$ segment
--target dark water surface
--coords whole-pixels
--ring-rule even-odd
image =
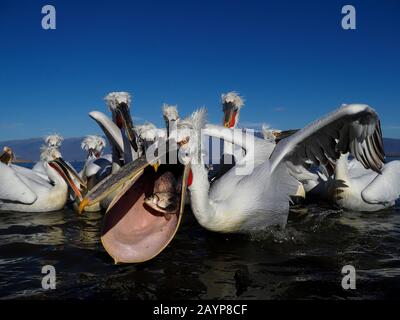
[[[283,231],[270,231],[263,236],[251,237],[210,233],[200,227],[188,208],[176,238],[162,254],[152,261],[139,265],[114,265],[112,260],[103,249],[99,239],[102,219],[102,214],[87,214],[79,217],[73,210],[48,213],[0,213],[0,299],[66,299],[70,298],[89,299],[309,299],[400,299],[400,208],[377,213],[353,213],[311,206],[306,213],[291,213],[287,229]],[[344,291],[341,286],[341,268],[346,265],[353,265],[357,271],[357,290]],[[44,291],[41,285],[42,277],[41,270],[44,265],[53,265],[57,272],[57,290]]]

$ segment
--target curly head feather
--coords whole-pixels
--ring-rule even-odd
[[[110,109],[111,110],[115,109],[120,103],[124,103],[128,105],[129,108],[132,100],[131,95],[127,92],[111,92],[104,98],[106,102],[106,103]]]
[[[179,119],[179,115],[177,105],[173,105],[163,104],[162,110],[164,119],[170,121],[175,121]]]
[[[236,107],[240,109],[241,108],[244,106],[244,100],[239,94],[234,91],[231,91],[226,94],[222,94],[221,96],[221,100],[223,105],[227,104],[231,104]]]
[[[85,137],[81,144],[81,148],[86,151],[88,152],[90,150],[94,150],[100,153],[103,151],[106,146],[106,142],[104,138],[100,136],[94,135],[90,135]]]
[[[48,136],[44,139],[47,146],[50,147],[57,147],[57,148],[61,147],[62,143],[64,140],[65,139],[61,136],[57,134],[53,134]]]

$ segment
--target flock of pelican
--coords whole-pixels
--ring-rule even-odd
[[[221,125],[206,123],[206,109],[199,109],[187,118],[181,118],[175,105],[163,105],[162,112],[166,128],[158,128],[153,124],[134,125],[131,113],[131,95],[126,92],[113,92],[104,97],[111,116],[95,110],[88,115],[100,126],[111,148],[111,154],[104,154],[106,140],[100,136],[93,135],[85,137],[81,146],[86,153],[84,168],[79,173],[63,159],[60,150],[63,140],[58,134],[47,137],[41,149],[40,161],[30,170],[16,165],[13,151],[6,146],[0,156],[0,211],[45,212],[60,210],[71,204],[79,213],[105,210],[101,240],[105,249],[117,263],[135,263],[150,260],[164,250],[174,237],[180,225],[185,206],[190,205],[194,215],[201,226],[211,231],[225,233],[248,233],[259,232],[275,226],[286,227],[290,207],[299,197],[305,202],[324,202],[346,210],[373,212],[392,207],[400,196],[400,161],[385,162],[385,157],[379,116],[370,106],[362,104],[344,105],[300,130],[284,131],[263,126],[262,130],[264,139],[256,136],[249,130],[237,128],[244,101],[235,91],[222,95],[223,120]],[[230,155],[232,162],[214,168],[207,163],[204,137],[223,140],[223,159]],[[246,174],[238,174],[237,168],[245,167],[252,163],[252,170]]]

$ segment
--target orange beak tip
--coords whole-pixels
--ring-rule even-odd
[[[79,211],[78,209],[79,214],[83,214],[83,213],[85,209],[88,205],[89,204],[89,200],[87,199],[83,199],[79,206]]]

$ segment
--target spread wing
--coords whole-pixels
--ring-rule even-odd
[[[293,135],[283,140],[279,143],[270,157],[271,163],[271,170],[275,170],[278,165],[283,162],[288,161],[295,165],[302,165],[306,160],[310,160],[317,165],[326,165],[329,159],[334,160],[338,159],[340,155],[349,152],[367,169],[371,169],[380,173],[384,163],[384,154],[382,136],[379,118],[376,112],[372,108],[367,105],[359,104],[352,104],[350,105],[344,105],[338,109],[314,122],[304,128]]]

